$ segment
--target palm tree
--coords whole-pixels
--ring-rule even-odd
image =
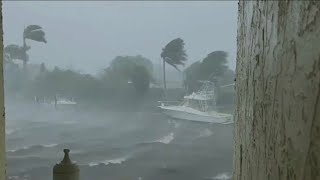
[[[4,60],[7,61],[11,61],[15,59],[22,60],[28,58],[27,56],[26,58],[27,55],[23,49],[24,48],[20,46],[15,44],[9,44],[11,45],[7,45],[4,49]]]
[[[7,45],[4,49],[4,57],[5,61],[11,61],[14,59],[22,60],[23,62],[23,67],[26,71],[26,64],[29,59],[29,57],[27,53],[28,50],[30,50],[30,46],[27,45],[26,42],[27,39],[39,42],[47,43],[46,39],[45,38],[45,34],[41,26],[37,25],[29,25],[24,29],[23,36],[23,46],[21,46],[14,44]]]
[[[187,59],[187,57],[186,53],[184,49],[184,41],[180,38],[176,38],[168,43],[162,50],[161,57],[163,60],[163,71],[164,85],[164,89],[166,89],[166,81],[165,68],[165,64],[167,63],[172,66],[179,71],[180,71],[177,66],[180,65],[184,65],[184,63]]]
[[[30,48],[31,47],[27,45],[26,42],[27,39],[39,42],[47,43],[46,39],[45,38],[45,33],[42,28],[41,26],[37,25],[29,25],[24,29],[23,36],[23,44],[22,48],[24,52],[25,56],[24,54],[22,61],[23,59],[23,66],[25,70],[26,68],[26,64],[29,59],[27,53],[26,53]]]

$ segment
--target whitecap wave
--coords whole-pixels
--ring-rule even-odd
[[[9,176],[8,179],[11,180],[17,180],[21,177],[17,176]]]
[[[221,173],[217,175],[211,178],[211,179],[218,180],[230,180],[232,176],[230,173]]]
[[[19,130],[20,130],[20,128],[16,128],[12,129],[6,128],[5,133],[6,135],[10,135],[14,133]]]
[[[55,143],[51,144],[41,145],[44,147],[49,148],[54,147],[59,145],[57,144],[53,144]]]
[[[16,131],[13,129],[6,129],[5,134],[8,135],[12,134],[12,133]]]
[[[229,124],[233,124],[234,122],[234,120],[233,119],[227,120],[220,124],[228,125]]]
[[[11,153],[22,150],[26,150],[32,147],[30,146],[24,146],[24,147],[17,149],[11,150],[7,150],[7,152],[13,152]]]
[[[168,121],[169,124],[173,124],[174,126],[174,128],[179,128],[181,125],[182,124],[174,120],[168,120]]]
[[[34,148],[40,148],[38,147],[42,148],[40,147],[45,148],[52,148],[56,146],[58,146],[58,144],[53,143],[51,144],[35,145],[28,146],[24,146],[24,147],[12,150],[7,150],[7,152],[11,152],[12,153],[20,151],[27,150]]]
[[[88,164],[90,167],[96,166],[100,164],[108,165],[109,164],[121,164],[126,161],[129,157],[127,156],[123,157],[121,157],[119,158],[106,160],[98,162],[92,162]]]
[[[178,128],[182,125],[181,124],[175,121],[174,122],[174,128]]]
[[[174,140],[174,133],[170,132],[172,133],[167,134],[169,135],[164,136],[154,142],[164,143],[162,144],[168,144],[172,141]]]
[[[213,133],[210,129],[206,129],[202,131],[201,130],[199,137],[208,137],[212,135]]]

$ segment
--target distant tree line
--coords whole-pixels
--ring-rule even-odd
[[[185,69],[184,74],[184,84],[188,92],[190,93],[198,90],[201,85],[201,80],[205,80],[214,81],[217,86],[217,93],[218,97],[217,98],[218,104],[233,104],[234,92],[234,86],[229,86],[225,88],[219,88],[219,86],[224,85],[233,84],[234,82],[235,75],[234,71],[229,68],[227,64],[227,53],[223,51],[215,51],[208,54],[203,60],[195,62]]]
[[[79,101],[106,102],[119,103],[134,102],[145,97],[149,92],[150,83],[156,83],[155,78],[152,76],[153,72],[153,64],[150,60],[140,55],[134,56],[118,56],[113,59],[108,67],[104,68],[98,76],[94,76],[89,74],[85,74],[69,69],[63,69],[56,67],[52,70],[48,70],[44,63],[38,66],[38,72],[34,72],[35,68],[30,65],[26,66],[29,59],[27,52],[30,48],[26,43],[26,39],[46,43],[45,34],[41,26],[35,25],[30,25],[24,29],[22,46],[11,44],[5,47],[4,52],[4,57],[5,89],[7,94],[19,94],[27,97],[52,98],[58,94],[65,97],[72,97]],[[198,80],[210,80],[213,78],[218,79],[225,84],[233,82],[234,72],[227,67],[227,53],[223,51],[214,51],[202,60],[192,64],[183,72],[184,76],[184,85],[189,92],[197,91],[200,86]],[[164,46],[160,55],[163,60],[163,73],[164,89],[166,89],[165,65],[168,64],[176,69],[180,72],[179,66],[184,65],[187,60],[187,55],[184,46],[184,40],[177,37]],[[20,60],[24,63],[22,69],[12,60]]]
[[[190,93],[191,92],[198,90],[199,86],[199,80],[216,80],[221,86],[221,82],[223,84],[234,83],[234,79],[235,75],[233,70],[229,69],[228,65],[227,64],[227,53],[223,51],[216,51],[209,53],[203,60],[195,62],[185,69],[184,74],[184,84]]]

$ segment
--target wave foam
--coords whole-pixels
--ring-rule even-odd
[[[21,177],[17,176],[9,176],[8,179],[11,180],[17,180]]]
[[[42,145],[41,146],[48,148],[54,147],[59,145],[57,144],[53,144],[55,143],[52,144]]]
[[[98,162],[92,162],[88,164],[90,167],[96,166],[100,164],[108,165],[109,164],[121,164],[126,161],[129,157],[127,156],[125,157],[124,157],[113,159],[106,160]]]
[[[7,128],[5,131],[5,132],[6,135],[10,135],[14,133],[19,130],[20,130],[20,128],[16,128],[12,129]]]
[[[211,179],[218,180],[230,180],[232,176],[231,175],[230,173],[223,173],[219,174],[216,176]]]
[[[172,141],[174,140],[174,133],[170,132],[172,133],[170,133],[167,135],[155,141],[156,142],[163,143],[164,144],[168,144]]]
[[[199,137],[208,137],[212,135],[213,133],[210,129],[206,129],[202,131],[201,130]]]
[[[168,121],[169,124],[173,124],[174,126],[174,128],[179,128],[181,125],[182,124],[174,120],[168,120]]]
[[[26,146],[23,147],[19,149],[9,150],[6,151],[9,152],[13,152],[11,153],[23,150],[26,150],[32,147]]]
[[[53,143],[51,144],[38,145],[24,146],[24,147],[12,150],[7,150],[7,152],[15,153],[13,152],[15,152],[27,150],[39,148],[52,148],[56,146],[58,146],[58,144]]]

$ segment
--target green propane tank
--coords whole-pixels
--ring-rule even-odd
[[[62,161],[58,164],[55,165],[53,169],[53,180],[79,180],[79,172],[80,172],[79,168],[76,164],[71,162],[69,155],[70,150],[68,149],[64,149],[64,157]]]

